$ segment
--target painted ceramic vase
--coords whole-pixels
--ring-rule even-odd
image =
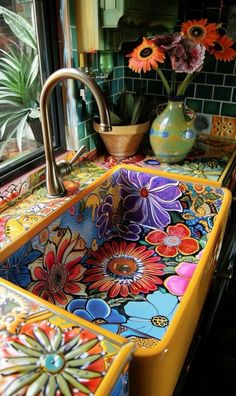
[[[163,112],[156,117],[151,125],[150,134],[150,143],[155,156],[161,162],[176,163],[184,159],[192,148],[196,138],[196,131],[194,127],[194,123],[195,115],[191,118],[187,115],[183,97],[175,96],[177,97],[169,97],[167,105]]]

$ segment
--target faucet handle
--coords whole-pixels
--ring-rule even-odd
[[[82,156],[87,150],[86,146],[82,145],[84,146],[81,146],[74,156],[70,162],[70,165],[73,166],[74,164],[80,156]]]
[[[70,174],[72,170],[74,164],[81,155],[88,150],[87,149],[85,145],[81,146],[74,156],[70,162],[65,160],[60,161],[57,165],[58,171],[59,169],[60,176],[62,176],[62,177]]]

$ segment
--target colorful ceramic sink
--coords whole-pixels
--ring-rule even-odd
[[[0,275],[10,281],[82,318],[94,323],[113,333],[133,341],[137,347],[131,366],[131,395],[154,396],[167,396],[172,395],[194,334],[207,294],[218,257],[230,206],[231,194],[227,189],[216,187],[208,182],[200,184],[192,178],[159,172],[133,166],[124,165],[114,167],[76,197],[72,206],[67,205],[65,212],[44,228],[5,262],[1,264]]]

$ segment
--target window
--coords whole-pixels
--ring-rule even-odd
[[[31,169],[44,162],[44,151],[42,133],[39,115],[39,101],[42,84],[49,74],[60,67],[59,28],[60,1],[34,0],[0,0],[0,183],[6,182],[21,173]],[[63,111],[56,111],[61,105],[60,87],[57,87],[52,98],[51,109],[52,116],[51,120],[54,133],[54,146],[56,151],[65,146],[64,131],[58,127],[64,125],[63,120],[58,118],[58,113],[62,118]]]

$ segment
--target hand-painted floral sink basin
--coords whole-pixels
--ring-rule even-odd
[[[48,225],[0,266],[0,276],[61,307],[74,314],[133,341],[137,347],[131,366],[131,395],[154,396],[167,396],[172,395],[197,325],[215,268],[224,232],[230,205],[231,195],[227,189],[216,187],[208,183],[200,184],[192,178],[176,176],[133,166],[115,166],[89,187],[81,192],[63,214]]]

